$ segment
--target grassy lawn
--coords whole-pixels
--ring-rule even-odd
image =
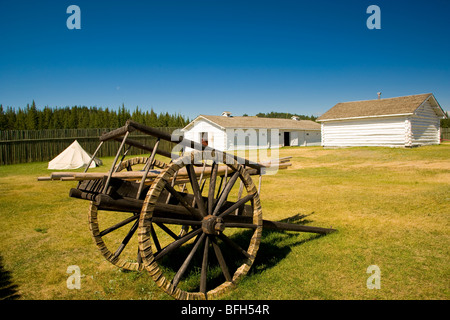
[[[264,231],[255,264],[235,290],[222,298],[232,299],[450,299],[450,143],[411,149],[366,147],[360,148],[326,149],[318,147],[280,149],[280,157],[291,156],[292,167],[263,178],[261,197],[264,218],[277,221],[284,220],[315,226],[337,228],[338,232],[324,236],[302,233]],[[10,293],[14,293],[22,299],[172,299],[157,287],[146,273],[124,271],[104,260],[92,240],[87,221],[88,202],[68,197],[69,188],[76,186],[75,182],[37,182],[37,177],[49,175],[46,162],[0,167],[0,260],[3,285],[10,285]],[[80,290],[69,290],[65,284],[69,274],[65,272],[71,264],[79,266],[82,276]],[[377,265],[381,272],[381,289],[368,290],[366,282],[370,274],[365,272],[370,265]],[[106,171],[113,159],[104,158],[105,166],[94,170]]]

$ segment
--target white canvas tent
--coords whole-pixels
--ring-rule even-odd
[[[72,144],[52,160],[48,163],[48,169],[54,170],[75,169],[85,166],[87,166],[91,158],[91,157],[80,145],[76,139]],[[101,161],[98,159],[94,159],[91,164],[90,168],[96,167],[97,165],[101,165]]]

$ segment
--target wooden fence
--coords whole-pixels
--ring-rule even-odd
[[[112,129],[56,129],[52,130],[22,130],[0,131],[0,165],[14,164],[32,162],[50,161],[52,159],[65,149],[76,139],[88,153],[93,153],[99,144],[99,137],[102,133]],[[100,157],[114,156],[118,149],[120,143],[112,141],[105,142],[96,157]],[[153,145],[156,140],[155,138],[138,132],[131,132],[130,138],[149,145]],[[158,148],[167,151],[171,151],[174,145],[166,141],[161,141]],[[128,154],[142,154],[147,152],[140,149],[132,147]],[[164,132],[171,133],[178,128],[156,128]]]
[[[441,140],[450,140],[450,128],[440,128],[441,136]]]

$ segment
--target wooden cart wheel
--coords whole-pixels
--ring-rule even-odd
[[[138,232],[139,248],[143,263],[157,285],[170,295],[177,299],[213,299],[233,288],[240,279],[247,274],[255,258],[259,247],[263,221],[259,196],[256,188],[249,174],[243,165],[237,163],[232,156],[219,152],[212,154],[208,152],[196,152],[177,159],[157,177],[147,193],[141,213]],[[205,181],[199,182],[192,163],[199,154],[211,165],[210,174]],[[171,185],[172,178],[176,175],[188,177],[192,193],[191,197],[175,190]],[[179,237],[170,230],[178,225],[189,226],[191,231]],[[219,168],[227,167],[228,177],[220,176]],[[168,191],[172,195],[172,201],[166,204],[164,200]],[[245,216],[240,215],[245,211]]]
[[[138,222],[139,212],[134,213],[126,212],[115,212],[100,210],[91,200],[88,215],[90,229],[94,240],[101,253],[107,261],[121,268],[129,270],[137,270],[139,271],[143,269],[138,251],[138,246],[135,234],[138,226]],[[136,157],[122,161],[116,168],[116,173],[125,170],[129,171],[136,170],[141,170],[143,166],[147,163],[148,157]],[[162,169],[168,166],[163,162],[154,159],[154,166]]]

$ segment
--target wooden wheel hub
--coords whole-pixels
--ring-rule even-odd
[[[217,235],[224,231],[225,227],[224,222],[223,224],[223,219],[216,216],[211,215],[205,216],[202,221],[202,229],[205,234],[213,235]]]

